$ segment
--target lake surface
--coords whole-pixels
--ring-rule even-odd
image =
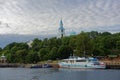
[[[120,70],[78,70],[62,69],[41,69],[43,68],[39,69],[35,69],[23,68],[0,68],[0,80],[120,80]]]

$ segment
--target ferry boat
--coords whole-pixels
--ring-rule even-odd
[[[106,65],[102,62],[98,61],[98,59],[97,58],[89,57],[88,58],[75,56],[71,56],[67,59],[63,59],[62,61],[58,62],[60,68],[65,68],[78,69],[105,69],[106,67]]]

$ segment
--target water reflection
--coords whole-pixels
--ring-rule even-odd
[[[22,68],[0,68],[0,80],[120,80],[120,70],[78,70],[62,69],[64,70],[58,69],[44,69],[42,68],[38,69]]]
[[[31,69],[31,72],[28,74],[31,74],[32,78],[31,76],[31,80],[40,80],[44,79],[45,80],[49,80],[49,76],[50,77],[56,73],[57,72],[59,72],[59,69],[55,68],[48,68],[50,69],[46,68],[43,68],[39,69]]]
[[[39,80],[38,76],[32,76],[34,77],[30,80]]]

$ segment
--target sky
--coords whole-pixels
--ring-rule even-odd
[[[120,30],[120,0],[0,0],[0,47],[5,45],[9,42],[20,41],[26,41],[36,37],[40,37],[57,36],[58,34],[59,23],[62,17],[63,23],[63,25],[67,34],[68,34],[72,31],[76,31],[74,32],[79,33],[82,31],[97,31],[102,32],[107,31],[112,33],[119,32]]]

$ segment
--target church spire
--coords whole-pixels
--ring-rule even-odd
[[[63,22],[61,18],[60,22],[59,33],[61,38],[64,36],[65,32],[65,30],[63,26]]]
[[[60,27],[63,28],[63,23],[61,18],[60,23]]]

